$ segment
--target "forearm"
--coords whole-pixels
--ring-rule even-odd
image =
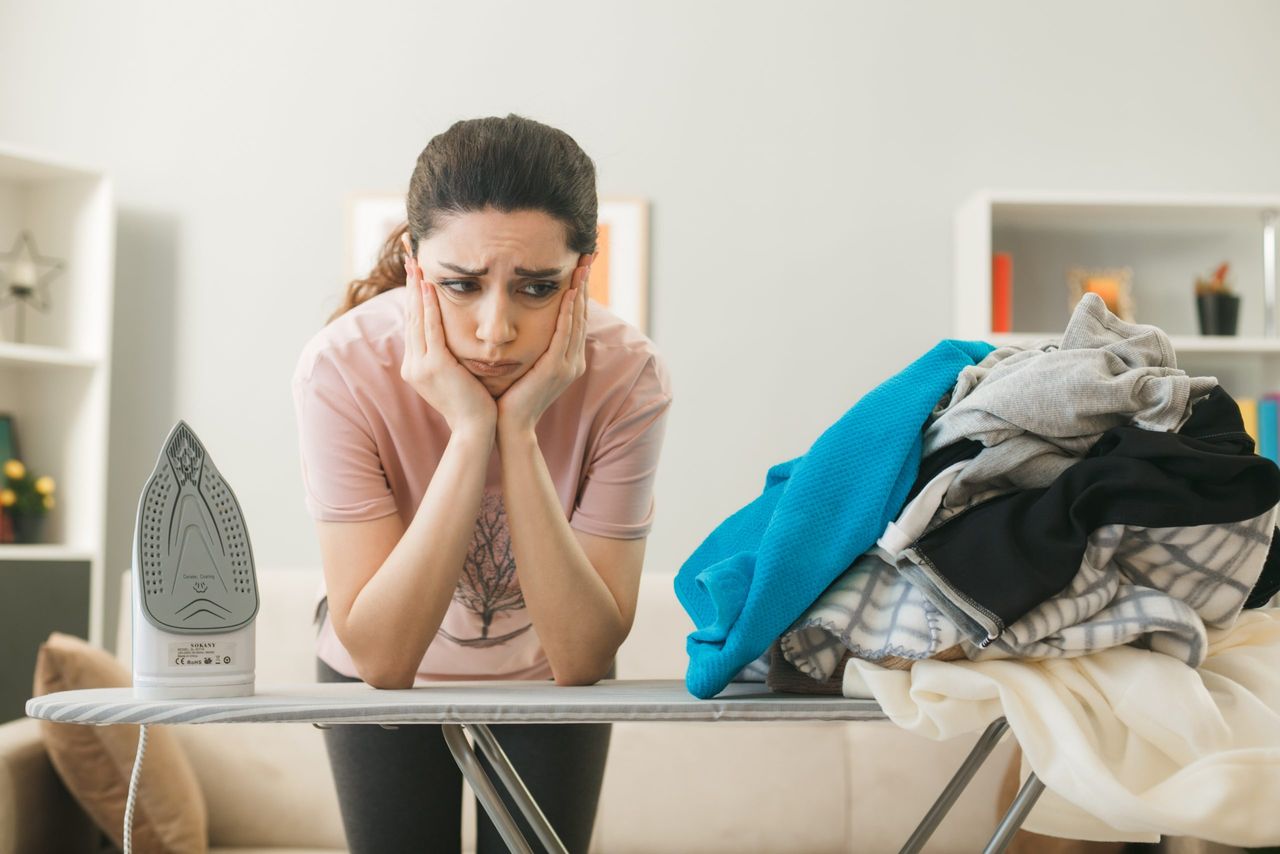
[[[377,687],[410,687],[423,655],[438,630],[456,590],[481,503],[486,472],[494,441],[493,430],[479,429],[453,433],[409,527],[378,570],[356,597],[347,620],[346,644],[364,679]]]
[[[524,601],[558,684],[591,684],[603,677],[626,634],[621,613],[612,593],[588,560],[567,521],[533,430],[503,430],[500,423],[498,437],[502,467],[502,485],[513,554]]]

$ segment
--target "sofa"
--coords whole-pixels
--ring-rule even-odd
[[[591,850],[595,852],[862,852],[897,851],[972,746],[972,737],[937,743],[906,734],[887,722],[719,723],[615,723]],[[222,854],[315,854],[345,850],[339,810],[320,730],[304,724],[207,724],[173,728],[198,777],[207,805],[210,850]],[[37,720],[21,719],[0,725],[0,854],[30,854],[35,839],[43,850],[78,854],[98,851],[99,834],[62,784],[43,747]],[[256,624],[257,684],[315,681],[312,612],[319,569],[258,568],[261,605]],[[619,678],[682,678],[686,662],[684,640],[692,626],[672,591],[673,574],[649,572],[643,576],[635,626],[618,655]],[[924,850],[936,852],[980,850],[997,823],[996,793],[1013,748],[1007,739],[982,769]],[[130,659],[130,583],[125,572],[116,657],[127,665]],[[474,799],[464,797],[464,850],[472,850]]]

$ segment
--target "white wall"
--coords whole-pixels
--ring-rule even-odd
[[[165,434],[179,416],[194,426],[242,501],[259,567],[318,563],[318,552],[302,500],[289,380],[300,346],[323,323],[341,288],[343,200],[351,190],[402,190],[426,139],[458,118],[516,111],[569,130],[596,161],[603,193],[647,196],[652,201],[652,335],[669,360],[677,390],[660,477],[648,566],[675,569],[719,521],[759,493],[767,466],[798,454],[856,398],[949,332],[952,212],[978,187],[1280,193],[1280,4],[1264,2],[914,2],[910,3],[646,2],[223,2],[0,0],[0,140],[99,166],[114,176],[120,210],[108,561],[126,567],[136,498]]]

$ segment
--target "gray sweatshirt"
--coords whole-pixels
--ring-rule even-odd
[[[1167,335],[1156,326],[1126,323],[1110,312],[1097,294],[1086,294],[1075,308],[1063,336],[1026,347],[1010,346],[998,348],[977,364],[962,370],[951,393],[937,405],[924,432],[923,449],[925,456],[961,438],[972,438],[986,446],[952,483],[943,499],[943,507],[952,511],[1011,490],[1044,487],[1085,454],[1104,431],[1126,423],[1156,431],[1176,430],[1187,418],[1193,403],[1218,385],[1215,377],[1192,377],[1177,368],[1174,352]]]

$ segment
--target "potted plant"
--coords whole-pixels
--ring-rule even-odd
[[[11,522],[15,542],[23,544],[38,543],[46,514],[55,507],[54,493],[57,486],[51,477],[45,476],[36,478],[30,475],[23,463],[16,459],[8,459],[2,469],[4,485],[0,490],[0,507]]]
[[[1225,261],[1216,268],[1210,278],[1206,279],[1197,277],[1195,287],[1198,315],[1201,334],[1208,335],[1234,335],[1236,331],[1240,300],[1228,278],[1230,265]]]

